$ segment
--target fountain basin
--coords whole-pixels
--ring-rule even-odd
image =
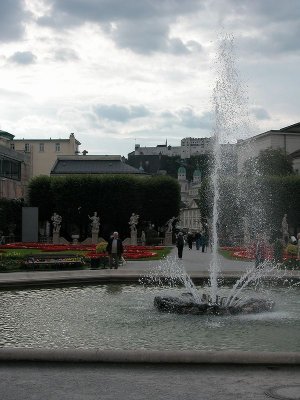
[[[275,305],[275,301],[264,299],[259,299],[251,298],[239,305],[228,306],[220,304],[202,303],[197,303],[191,298],[187,299],[185,296],[179,297],[175,297],[169,296],[165,297],[159,296],[154,297],[154,306],[160,311],[180,314],[203,315],[225,315],[248,314],[272,311]],[[221,302],[224,304],[225,301]]]

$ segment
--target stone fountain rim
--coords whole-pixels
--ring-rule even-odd
[[[24,348],[0,348],[0,362],[49,362],[82,363],[99,363],[164,364],[183,364],[222,365],[222,364],[233,365],[300,365],[300,352],[260,352],[238,351],[195,351],[191,350],[179,351],[134,350],[111,350],[89,349],[68,349],[64,348],[60,349]]]

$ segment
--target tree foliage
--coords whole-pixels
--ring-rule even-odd
[[[293,167],[291,158],[281,149],[276,149],[270,148],[261,151],[257,157],[251,158],[246,161],[244,165],[244,174],[248,176],[260,175],[261,176],[285,176],[293,174]]]
[[[90,227],[89,215],[96,211],[100,217],[101,227],[100,235],[107,237],[114,230],[118,230],[124,238],[129,235],[129,227],[128,223],[130,216],[133,212],[140,215],[140,221],[150,221],[159,226],[174,215],[179,215],[180,189],[177,181],[169,177],[161,176],[151,178],[131,177],[119,175],[108,175],[104,176],[43,177],[34,178],[29,184],[29,205],[39,207],[40,218],[50,221],[51,215],[55,212],[62,216],[63,223],[62,228],[62,234],[68,238],[73,233],[79,233],[82,238],[88,236]]]
[[[273,240],[282,236],[281,229],[281,220],[286,213],[290,228],[296,234],[300,228],[300,177],[296,175],[288,176],[272,176],[248,177],[241,176],[231,177],[223,177],[220,181],[220,198],[218,207],[219,211],[219,230],[220,234],[224,233],[225,235],[242,236],[246,217],[249,225],[250,232],[254,237],[257,232],[264,232]],[[200,205],[202,215],[211,219],[212,215],[213,195],[211,186],[211,182],[207,179],[202,182],[200,193]]]

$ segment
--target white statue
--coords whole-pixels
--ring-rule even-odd
[[[136,226],[138,223],[139,215],[138,215],[134,213],[133,212],[130,218],[129,223],[131,231],[131,233],[134,232],[136,232]]]
[[[142,246],[144,246],[146,241],[146,236],[144,230],[141,232],[141,239],[140,237],[141,241]]]
[[[173,222],[175,221],[176,217],[173,217],[167,221],[165,225],[167,226],[166,232],[168,233],[172,232],[173,228]]]
[[[62,217],[58,214],[54,212],[53,217],[52,215],[51,219],[53,226],[53,232],[58,233],[60,232],[61,225],[62,219]]]
[[[97,211],[96,213],[95,211],[93,216],[89,216],[88,214],[89,219],[92,221],[91,224],[92,230],[93,232],[97,232],[99,231],[100,223],[100,219],[97,215]]]

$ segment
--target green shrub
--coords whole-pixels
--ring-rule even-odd
[[[298,247],[297,245],[289,244],[288,245],[286,248],[286,250],[287,254],[295,256],[297,256],[298,252]]]

